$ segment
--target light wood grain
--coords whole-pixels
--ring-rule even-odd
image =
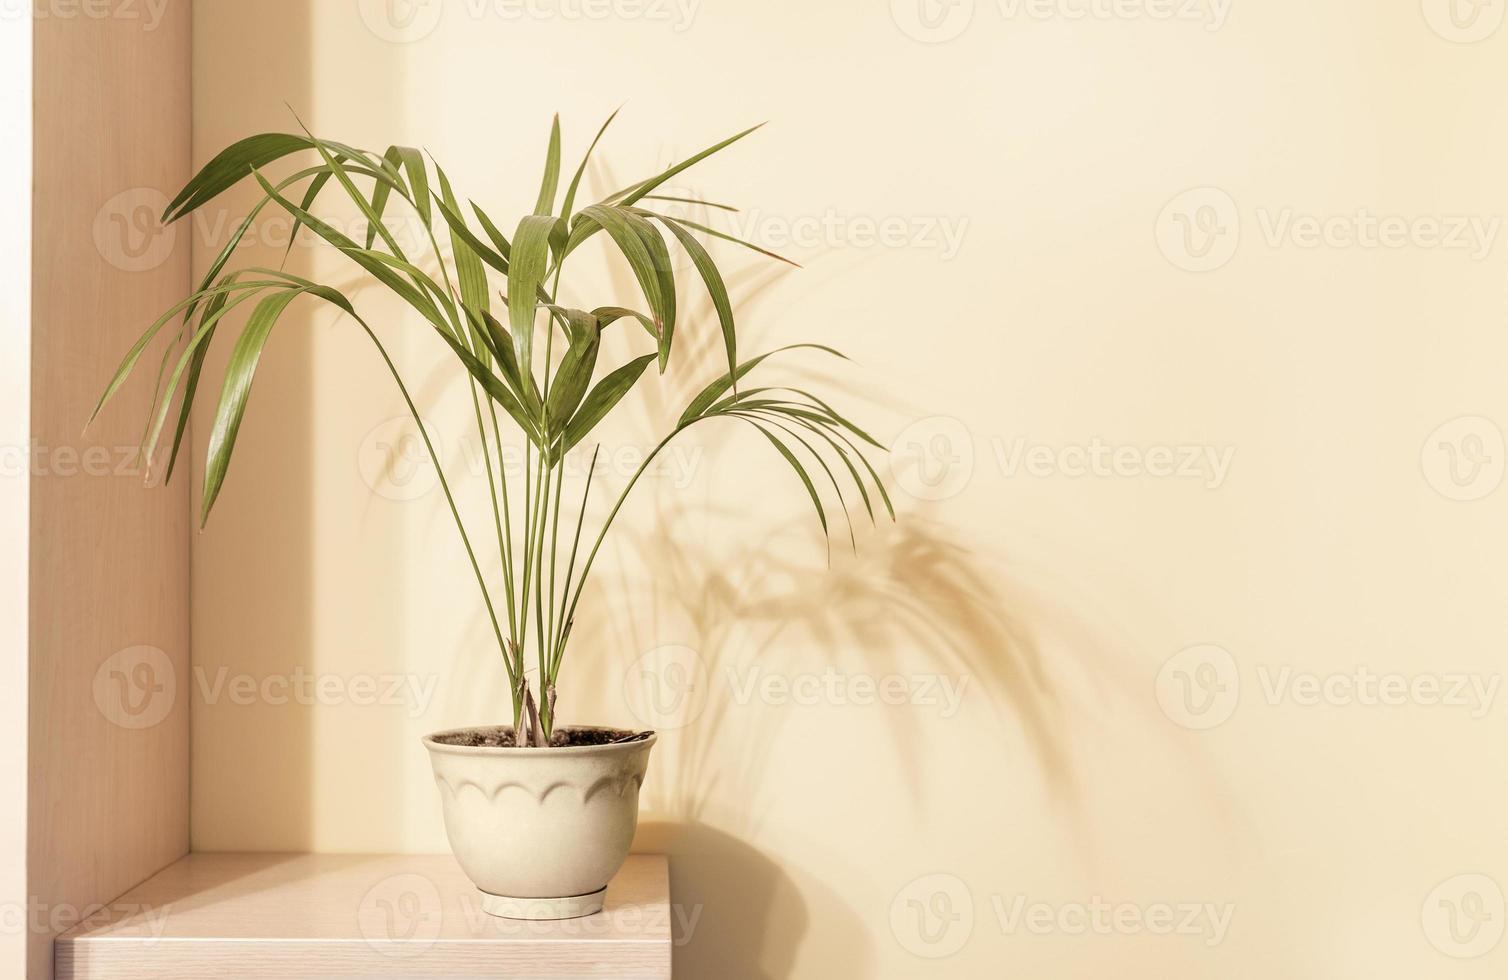
[[[57,980],[186,980],[221,975],[243,978],[417,977],[614,978],[618,980],[662,980],[671,976],[671,930],[667,858],[659,855],[633,855],[608,888],[605,910],[591,917],[551,922],[525,922],[491,917],[481,910],[480,896],[450,856],[195,854],[178,862],[119,899],[110,909],[63,935],[57,942]]]
[[[189,3],[105,5],[105,16],[42,16],[33,20],[33,126],[29,618],[28,902],[31,922],[28,977],[41,980],[51,973],[51,924],[114,898],[186,852],[188,836],[188,584],[189,534],[187,480],[151,490],[125,465],[147,414],[155,356],[87,435],[81,435],[94,403],[123,354],[143,329],[189,290],[187,230],[178,228],[172,245],[132,222],[147,217],[159,194],[170,196],[188,179],[190,106]],[[95,680],[111,656],[134,647],[155,647],[165,660],[125,680],[150,679],[166,711],[152,725],[117,724],[96,700]],[[106,695],[121,696],[121,678],[105,668]]]
[[[27,652],[28,623],[29,477],[14,455],[30,438],[30,330],[31,214],[25,206],[9,209],[0,227],[0,454],[10,454],[0,461],[0,786],[25,789],[28,769],[28,675]],[[23,188],[31,185],[31,22],[25,18],[0,20],[0,132],[5,132],[8,152],[0,155],[0,187]],[[19,908],[26,904],[27,793],[13,790],[0,795],[0,907]],[[0,976],[25,976],[28,938],[24,931],[0,929]]]

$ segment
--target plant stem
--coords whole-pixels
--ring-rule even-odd
[[[534,580],[534,592],[537,646],[537,659],[541,692],[546,679],[545,658],[545,616],[543,610],[544,577],[543,570],[544,540],[549,511],[549,492],[553,468],[548,465],[546,454],[540,453],[540,474],[537,482],[539,519],[535,533],[534,559],[535,563]],[[548,724],[545,735],[549,734]]]
[[[492,460],[480,407],[475,379],[469,379],[475,418],[486,464],[490,500],[503,572],[511,640],[516,651],[518,642],[518,630],[512,582],[511,555],[511,520],[505,533],[503,518],[499,508],[497,483],[494,479]],[[432,227],[425,223],[426,231],[450,301],[452,318],[456,321],[457,341],[464,343],[466,336],[461,327],[466,320],[464,305],[458,295]],[[503,496],[506,504],[506,474],[503,469],[502,448],[494,401],[489,396],[488,401],[494,432],[497,436],[498,460],[497,481],[501,483]],[[515,729],[522,723],[523,704],[515,690],[511,696]],[[520,659],[505,646],[501,651],[511,677],[521,672],[521,663],[516,667],[509,661]]]
[[[514,601],[511,562],[511,520],[505,521],[507,494],[507,475],[503,468],[502,447],[499,433],[498,443],[498,466],[495,484],[492,461],[486,430],[480,410],[475,381],[471,385],[473,406],[486,464],[489,491],[503,571],[510,639],[515,649],[518,641],[517,618]],[[515,689],[511,695],[515,728],[521,723],[523,706]],[[498,433],[496,414],[489,398],[494,433]],[[501,483],[504,509],[500,514],[497,487]],[[505,646],[501,652],[507,664],[512,655]],[[509,663],[510,678],[514,673],[514,667]]]
[[[493,514],[500,559],[504,564],[505,588],[508,577],[504,529],[500,510],[490,449],[475,382],[470,385],[475,418],[483,450],[487,476],[490,501]],[[516,635],[516,618],[510,587],[507,609],[510,626],[510,635]],[[499,446],[499,471],[501,468],[501,446]]]
[[[506,589],[508,594],[510,613],[513,611],[514,583],[513,541],[511,515],[509,506],[508,479],[504,458],[504,451],[495,403],[489,399],[489,409],[493,430],[494,439],[498,454],[498,468],[501,493],[504,531],[503,569]],[[513,639],[517,642],[516,625],[510,615],[510,625],[513,630]]]
[[[546,604],[549,620],[544,634],[553,642],[556,634],[555,614],[556,574],[558,566],[558,534],[561,504],[561,496],[564,485],[564,458],[559,463],[560,477],[556,482],[553,517],[551,530],[549,584]],[[548,672],[553,656],[553,650],[541,644],[542,665],[541,686],[552,683],[553,679]],[[553,723],[553,713],[549,712],[550,718]]]
[[[558,529],[560,489],[564,482],[564,459],[551,460],[549,451],[542,450],[537,491],[539,499],[539,525],[536,533],[535,554],[534,589],[540,698],[537,707],[545,746],[549,744],[554,728],[554,698],[550,690],[549,664],[550,651],[546,644],[546,637],[553,634],[555,568],[557,563],[555,537],[552,533],[550,547],[549,602],[545,602],[544,543],[545,527],[550,515],[549,486],[557,468],[561,471],[556,482],[555,505],[555,524]],[[556,316],[554,311],[547,311],[544,371],[539,424],[546,448],[554,444],[548,408],[552,376],[553,346]],[[563,261],[556,265],[549,295],[551,304],[558,293]],[[549,623],[546,619],[545,606],[549,607]]]
[[[569,611],[563,619],[567,622],[573,620],[575,612],[595,558],[608,531],[630,492],[649,465],[673,438],[689,427],[707,416],[699,416],[673,430],[646,457],[630,479],[616,501],[597,537],[583,566],[582,574],[571,602]]]
[[[565,642],[569,631],[570,621],[566,618],[565,601],[570,592],[581,534],[584,524],[585,510],[601,447],[600,442],[595,448],[585,483],[578,519],[565,578],[560,595],[560,614],[559,631],[552,639],[553,645],[549,681],[552,686],[557,679]]]
[[[499,648],[506,651],[507,649],[492,600],[469,537],[461,518],[442,466],[422,420],[406,386],[387,351],[368,324],[360,316],[354,316],[377,348],[394,379],[417,426],[433,462],[448,504],[476,577]],[[510,664],[508,668],[510,681],[514,681],[516,676]]]
[[[523,572],[519,594],[520,616],[520,630],[519,643],[522,644],[527,638],[529,608],[528,599],[532,568],[531,557],[532,553],[533,499],[534,495],[531,488],[531,473],[532,444],[525,440],[524,477],[524,541]],[[522,646],[517,649],[519,659],[517,667],[522,675]]]

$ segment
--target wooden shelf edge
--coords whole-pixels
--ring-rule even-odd
[[[530,922],[494,918],[482,911],[480,897],[450,855],[194,854],[172,865],[57,939],[54,953],[56,980],[192,980],[220,974],[241,978],[436,977],[621,978],[625,980],[662,980],[671,976],[671,917],[667,858],[662,855],[632,855],[609,887],[603,912],[582,919]]]

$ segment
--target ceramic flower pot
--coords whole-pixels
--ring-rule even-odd
[[[424,737],[441,797],[447,836],[458,863],[482,894],[483,908],[492,915],[522,919],[561,919],[593,914],[602,908],[605,888],[627,857],[637,823],[639,792],[656,737],[650,732],[627,741],[548,748],[516,748],[493,744],[512,729],[484,728],[441,732]],[[606,729],[578,728],[558,732],[589,740],[623,734]]]

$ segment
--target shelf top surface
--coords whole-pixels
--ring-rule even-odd
[[[525,921],[496,918],[483,911],[480,895],[450,855],[375,855],[194,853],[178,861],[59,938],[59,945],[103,951],[108,944],[156,945],[194,942],[298,944],[325,942],[363,944],[377,951],[453,946],[588,944],[670,944],[671,932],[667,859],[662,855],[632,855],[608,888],[603,911],[584,918],[552,921]]]

